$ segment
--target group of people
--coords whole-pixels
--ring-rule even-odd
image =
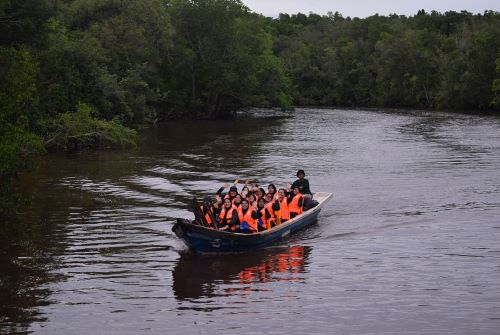
[[[309,185],[309,181],[305,177],[304,170],[298,170],[297,179],[292,185],[279,189],[273,184],[268,185],[267,192],[256,184],[250,184],[246,181],[240,192],[237,187],[238,181],[237,179],[231,187],[227,183],[216,192],[216,201],[212,202],[210,197],[205,197],[203,204],[195,210],[195,215],[200,223],[214,229],[243,233],[253,233],[266,230],[289,220],[315,205]],[[228,194],[223,192],[229,187]]]

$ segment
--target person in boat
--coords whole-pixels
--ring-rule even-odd
[[[263,194],[263,189],[259,188],[257,184],[254,184],[254,185],[251,190],[251,195],[252,193],[256,201],[258,201],[262,197],[264,193]]]
[[[289,220],[290,219],[289,200],[291,200],[292,199],[288,197],[288,192],[283,188],[282,188],[278,190],[278,200],[280,207],[280,216],[281,222],[285,222]]]
[[[217,209],[219,213],[221,209],[222,209],[224,201],[223,203],[223,201],[222,197],[218,195],[216,195],[216,202],[214,203],[214,207],[217,208]]]
[[[236,195],[232,201],[233,205],[235,205],[238,209],[241,205],[242,201],[242,196],[240,194],[236,194]]]
[[[303,195],[304,199],[303,209],[308,210],[314,207],[319,204],[318,202],[312,199],[313,197],[312,192],[311,192],[308,179],[305,178],[305,174],[304,170],[300,169],[301,170],[298,170],[296,175],[298,179],[292,184],[292,189],[297,186],[298,186],[301,194]]]
[[[264,197],[265,193],[265,190],[262,188],[258,188],[257,193],[255,195],[257,200],[258,200]]]
[[[267,194],[268,194],[272,197],[270,198],[274,198],[275,195],[277,191],[276,186],[273,184],[269,184],[268,186],[268,190]]]
[[[238,215],[240,223],[239,228],[240,233],[253,233],[258,232],[258,220],[263,215],[254,208],[250,206],[248,200],[242,199],[241,206],[238,210]]]
[[[298,170],[296,175],[298,179],[294,181],[291,188],[294,189],[295,187],[299,187],[299,190],[301,194],[305,197],[307,197],[312,198],[312,194],[310,188],[308,179],[305,178],[305,174],[304,170],[300,169],[301,170]]]
[[[256,201],[255,196],[251,193],[249,193],[246,198],[246,199],[249,203],[250,206],[253,206]]]
[[[266,203],[264,199],[265,198],[261,198],[256,201],[256,209],[261,215],[261,216],[258,220],[258,232],[263,231],[267,229],[267,225],[265,213],[265,207]]]
[[[211,198],[209,197],[211,196],[206,196],[204,199],[203,203],[200,207],[200,211],[206,224],[213,228],[217,228],[217,218],[219,214],[220,210],[218,205],[213,203]]]
[[[262,211],[263,218],[266,225],[266,228],[269,229],[275,226],[276,225],[281,223],[282,222],[276,219],[281,216],[278,213],[280,209],[279,203],[275,199],[271,198],[270,194],[267,194],[263,196],[266,203],[263,210]]]
[[[304,196],[300,193],[300,189],[298,185],[294,187],[292,185],[292,193],[288,202],[288,204],[290,215],[290,219],[292,219],[296,216],[302,213],[303,211]]]
[[[250,191],[247,185],[244,185],[240,193],[242,198],[242,199],[246,199],[247,197],[250,193]]]
[[[229,198],[232,202],[238,193],[238,190],[236,186],[236,185],[238,181],[237,179],[234,184],[230,188],[229,185],[230,184],[224,184],[216,193],[216,195],[218,195],[222,197],[224,199]],[[223,194],[224,189],[229,188],[229,191],[228,194]]]
[[[218,225],[220,230],[224,230],[232,232],[236,232],[238,230],[239,222],[238,211],[236,207],[228,197],[224,201],[223,206],[219,214],[219,221]]]

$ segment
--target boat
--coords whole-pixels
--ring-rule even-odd
[[[262,248],[270,245],[316,222],[319,214],[322,208],[332,197],[332,193],[322,192],[314,193],[313,199],[319,203],[315,206],[292,219],[265,231],[250,234],[221,231],[197,224],[196,222],[186,219],[178,219],[172,230],[176,236],[183,240],[190,249],[198,253],[217,253],[242,252]]]

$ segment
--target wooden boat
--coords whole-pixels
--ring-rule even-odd
[[[172,230],[175,234],[185,242],[190,249],[200,253],[214,253],[239,252],[261,248],[269,245],[303,228],[316,222],[318,215],[323,207],[332,197],[332,193],[319,192],[314,194],[314,198],[319,204],[290,220],[268,230],[252,234],[236,233],[216,230],[196,224],[189,220],[185,219],[178,219]]]

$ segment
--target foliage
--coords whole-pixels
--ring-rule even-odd
[[[37,68],[28,51],[24,49],[18,50],[11,48],[0,47],[0,94],[0,217],[14,211],[21,200],[20,196],[13,192],[13,182],[16,176],[30,167],[30,156],[43,151],[42,144],[40,138],[30,132],[30,122],[33,118],[32,114],[36,109],[36,95],[35,76],[37,72]]]
[[[252,105],[270,106],[275,105],[284,108],[290,108],[287,77],[282,63],[272,52],[272,35],[266,31],[267,27],[265,19],[249,12],[240,1],[226,0],[186,1],[172,1],[171,15],[176,32],[174,39],[176,47],[173,52],[168,74],[170,91],[181,93],[173,95],[171,105],[176,117],[185,113],[196,116],[217,117],[224,116],[240,108]]]
[[[158,0],[104,1],[77,0],[68,2],[67,7],[62,8],[62,15],[54,17],[46,22],[47,32],[45,48],[41,51],[41,107],[49,115],[56,115],[70,110],[80,101],[94,106],[98,117],[110,120],[117,117],[129,126],[148,124],[155,120],[167,94],[164,82],[159,75],[166,55],[169,51],[173,31],[164,2]]]
[[[500,15],[495,12],[473,15],[467,12],[428,13],[422,10],[414,16],[373,16],[363,19],[344,17],[338,12],[323,16],[315,14],[282,14],[277,18],[267,18],[253,13],[238,0],[68,0],[62,1],[40,0],[4,0],[0,5],[0,44],[18,47],[25,44],[41,68],[37,78],[38,106],[32,115],[36,119],[46,120],[75,109],[80,102],[93,107],[94,117],[108,121],[117,118],[129,128],[155,123],[158,119],[181,118],[217,118],[231,115],[235,110],[251,106],[291,109],[293,105],[362,106],[472,109],[498,108],[498,77],[495,73],[495,62],[500,52]]]
[[[489,109],[495,101],[495,61],[500,53],[500,13],[486,12],[482,15],[473,15],[467,12],[427,13],[423,10],[413,17],[393,15],[386,17],[376,15],[363,19],[344,18],[337,13],[321,17],[313,14],[282,15],[272,22],[279,41],[275,46],[275,52],[287,65],[295,86],[294,95],[295,103],[306,105],[322,105],[474,109]]]
[[[496,60],[496,67],[497,79],[494,80],[492,87],[492,89],[495,94],[494,98],[492,102],[492,105],[498,108],[500,108],[500,58],[499,56]]]
[[[372,16],[364,19],[344,17],[338,12],[322,16],[315,14],[280,14],[278,18],[269,18],[253,13],[238,0],[0,0],[0,146],[1,210],[16,207],[4,197],[11,192],[12,180],[29,166],[30,157],[43,150],[97,147],[128,147],[135,143],[136,132],[130,129],[154,124],[158,119],[183,118],[221,118],[233,115],[236,110],[248,107],[279,107],[287,110],[298,105],[405,107],[459,109],[500,110],[500,13],[490,11],[476,15],[466,12],[428,13],[422,10],[413,16]]]
[[[91,147],[92,148],[123,148],[134,147],[136,142],[136,131],[123,126],[117,118],[110,121],[101,120],[92,116],[93,111],[91,107],[80,102],[76,107],[76,112],[67,112],[59,114],[56,119],[45,120],[40,122],[41,128],[45,130],[46,141],[45,144],[49,149],[78,149]]]

